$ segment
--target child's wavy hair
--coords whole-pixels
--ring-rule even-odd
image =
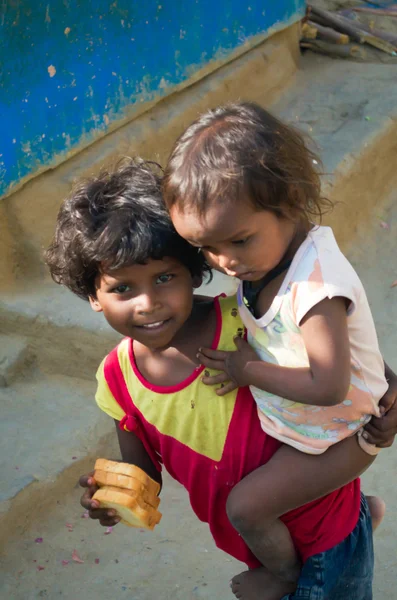
[[[79,182],[62,205],[58,215],[54,239],[45,254],[45,259],[54,281],[67,287],[74,293],[85,300],[96,295],[95,279],[100,272],[107,272],[135,264],[144,264],[150,259],[175,258],[187,267],[193,277],[202,277],[206,272],[211,276],[211,271],[202,254],[177,234],[173,226],[164,203],[161,190],[162,170],[158,164],[137,159],[122,159],[113,171],[103,171],[99,176]]]
[[[283,123],[261,107],[253,103],[244,102],[231,104],[208,111],[198,118],[179,138],[173,148],[163,179],[163,194],[168,209],[174,206],[183,212],[185,208],[194,209],[200,217],[214,201],[233,202],[248,197],[257,210],[268,210],[292,220],[311,220],[321,217],[332,205],[330,201],[322,197],[319,171],[320,160],[306,145],[302,134],[289,125]]]

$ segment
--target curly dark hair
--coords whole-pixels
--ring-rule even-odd
[[[181,210],[187,207],[195,209],[198,215],[203,215],[207,207],[215,201],[232,202],[248,197],[257,210],[269,210],[292,220],[311,220],[316,217],[320,217],[333,205],[326,199],[321,197],[320,175],[315,165],[321,165],[320,160],[306,145],[302,134],[291,126],[283,123],[260,106],[253,103],[244,102],[231,104],[208,111],[198,118],[179,138],[173,147],[163,179],[163,196],[169,210],[174,205]]]
[[[176,258],[189,269],[192,276],[202,277],[206,272],[211,276],[211,271],[202,254],[177,234],[170,220],[161,192],[162,170],[157,163],[135,159],[122,159],[114,170],[101,172],[98,177],[80,181],[62,205],[58,215],[54,239],[45,254],[45,259],[54,281],[65,286],[84,300],[96,296],[95,280],[99,272],[107,272],[134,264],[145,264],[149,259]]]

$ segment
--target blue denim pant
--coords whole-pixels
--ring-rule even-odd
[[[372,590],[374,559],[371,518],[365,497],[362,494],[359,520],[353,532],[341,543],[329,550],[310,557],[304,564],[295,593],[286,596],[281,600],[372,600]]]

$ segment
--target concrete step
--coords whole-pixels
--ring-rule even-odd
[[[22,371],[24,366],[29,362],[30,356],[28,349],[28,342],[26,338],[20,337],[13,335],[10,336],[0,335],[0,387],[5,387],[9,386],[15,377]]]

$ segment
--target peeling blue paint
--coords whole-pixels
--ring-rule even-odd
[[[57,165],[70,150],[85,146],[102,134],[116,121],[131,115],[135,106],[166,95],[212,60],[224,58],[252,37],[263,34],[276,26],[282,27],[300,18],[304,12],[305,0],[256,0],[245,2],[238,0],[147,0],[139,3],[132,0],[46,0],[2,0],[0,7],[0,52],[4,57],[0,83],[0,111],[2,122],[2,134],[0,138],[0,195],[42,167]]]

